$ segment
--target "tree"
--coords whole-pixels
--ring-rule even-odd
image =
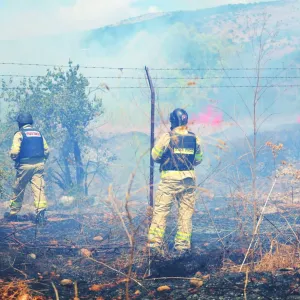
[[[11,79],[9,83],[2,81],[2,98],[9,103],[8,121],[14,121],[19,111],[27,111],[31,112],[35,120],[35,124],[43,133],[47,139],[53,150],[52,154],[58,154],[56,159],[57,167],[50,170],[50,173],[55,183],[64,191],[68,191],[73,188],[81,192],[84,188],[85,173],[88,172],[83,163],[83,155],[90,138],[88,127],[91,121],[103,114],[102,101],[95,94],[92,98],[91,92],[96,92],[88,89],[89,83],[87,79],[79,72],[79,65],[73,66],[70,60],[67,71],[57,68],[47,71],[46,75],[35,79],[29,78],[24,78],[16,87]],[[71,170],[74,165],[74,172]]]

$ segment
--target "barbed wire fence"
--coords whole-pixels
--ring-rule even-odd
[[[255,72],[256,68],[163,68],[148,68],[153,81],[156,94],[158,96],[161,90],[186,90],[205,89],[209,90],[216,89],[231,89],[234,91],[238,88],[244,89],[255,88],[267,89],[276,88],[299,88],[300,84],[299,67],[289,66],[285,68],[262,68],[266,71],[271,72],[271,75],[259,77],[267,82],[258,86],[254,84],[249,83],[249,80],[258,78],[250,74],[248,76],[244,74],[236,75],[237,72]],[[94,90],[99,90],[103,93],[109,93],[111,97],[117,101],[119,100],[119,95],[115,94],[113,90],[140,90],[145,99],[149,98],[147,91],[149,87],[144,67],[140,68],[93,66],[78,66],[84,70],[83,76],[91,81],[88,88]],[[38,70],[38,75],[31,75],[31,72],[23,71],[11,73],[1,71],[1,66],[12,66],[15,68],[33,67],[38,69],[43,68],[67,68],[70,66],[55,64],[40,64],[18,63],[0,62],[0,77],[4,82],[9,79],[35,78],[44,77],[43,73]],[[232,233],[235,225],[233,223],[232,228],[224,228],[223,224],[215,223],[211,224],[208,220],[207,225],[217,231],[218,235],[214,242],[219,242],[226,236]],[[210,72],[208,71],[220,72],[220,75],[214,76],[201,76],[193,73]],[[210,84],[214,80],[229,80],[229,84]],[[156,99],[155,111],[158,116],[161,112],[159,107],[160,103],[159,99]],[[179,71],[188,74],[185,76],[171,76],[170,73]],[[282,231],[286,230],[286,225],[280,224],[274,225]],[[9,90],[14,90],[19,88],[13,85],[5,88]],[[283,76],[283,72],[293,72],[297,74]],[[150,100],[149,103],[149,111],[144,113],[150,118]],[[94,81],[100,79],[101,81],[97,86]],[[202,232],[201,229],[195,228],[195,232]],[[129,121],[134,124],[134,119]],[[229,72],[235,72],[231,76]],[[121,81],[123,85],[118,85]],[[85,222],[82,226],[86,226]],[[104,72],[109,74],[102,74]]]
[[[300,88],[299,73],[300,68],[294,65],[288,65],[285,67],[279,67],[261,68],[261,69],[272,73],[267,76],[261,76],[259,80],[266,80],[266,83],[259,85],[249,83],[250,80],[258,78],[256,76],[243,74],[246,72],[255,72],[256,68],[245,67],[227,68],[152,68],[149,69],[154,84],[154,87],[158,95],[160,90],[197,90],[228,89],[237,89],[258,88],[262,89],[279,88]],[[138,67],[117,67],[103,66],[79,65],[80,69],[85,71],[83,75],[87,79],[93,82],[87,88],[93,91],[97,91],[101,90],[104,93],[108,93],[117,101],[116,95],[114,95],[112,90],[149,90],[149,86],[144,68]],[[48,75],[43,74],[33,75],[23,71],[25,67],[33,67],[38,70],[47,68],[64,69],[69,68],[69,65],[34,63],[8,62],[0,62],[0,77],[4,82],[9,79],[34,78],[44,77]],[[7,73],[1,72],[1,67],[11,67],[23,70],[22,72]],[[216,76],[201,76],[198,72],[203,72],[207,73],[211,71],[220,73]],[[169,74],[176,71],[187,72],[187,76],[170,76]],[[230,84],[208,84],[215,79],[224,81],[228,80]],[[113,75],[99,74],[90,74],[91,71],[99,73],[109,73],[113,72]],[[14,90],[18,88],[12,85],[5,90]],[[95,79],[103,81],[98,85],[94,85]],[[119,85],[114,83],[120,81],[129,84]],[[125,72],[131,72],[131,76],[126,75]],[[240,83],[241,79],[243,81],[247,80],[247,83]],[[287,74],[288,72],[293,72],[293,76]],[[230,72],[236,72],[231,76]],[[159,100],[155,106],[159,106]],[[197,73],[191,76],[193,72]],[[235,75],[238,71],[239,75]],[[282,75],[286,72],[285,76]]]
[[[249,71],[255,71],[255,68],[150,68],[151,73],[160,72],[158,73],[173,71],[187,71],[191,72],[206,71],[204,72],[212,71],[223,72],[224,76],[175,76],[152,76],[152,80],[187,80],[186,85],[178,86],[162,86],[158,84],[154,89],[190,89],[203,88],[207,89],[216,88],[252,88],[257,87],[256,85],[246,84],[239,84],[235,85],[233,84],[213,85],[207,86],[199,84],[201,81],[215,79],[231,80],[234,79],[257,79],[257,76],[248,76],[242,75],[236,76],[225,75],[225,73],[233,71],[240,71],[244,72]],[[93,76],[84,74],[84,77],[88,79],[113,79],[118,80],[122,79],[131,80],[145,80],[146,76],[123,76],[123,71],[133,71],[140,74],[145,72],[144,68],[111,67],[99,66],[91,66],[79,65],[80,69],[103,71],[117,71],[122,73],[114,76]],[[300,79],[299,73],[300,68],[288,66],[284,68],[260,68],[264,71],[279,71],[279,74],[274,74],[271,76],[261,76],[260,79],[276,80],[283,79],[287,80]],[[0,62],[0,66],[36,67],[59,68],[69,68],[65,65],[18,63],[12,63]],[[4,73],[0,73],[0,78],[33,78],[44,77],[47,75],[34,75],[15,73],[10,74]],[[282,84],[278,83],[262,85],[258,87],[299,87],[300,83],[298,82]],[[138,85],[131,85],[127,86],[109,86],[110,89],[137,89],[150,88],[146,85],[142,86]],[[298,75],[290,76],[282,76],[281,74],[288,71],[296,71]],[[92,85],[90,88],[94,88]]]
[[[186,90],[205,89],[209,90],[216,89],[259,88],[263,89],[276,88],[300,88],[299,73],[300,68],[293,65],[289,65],[284,67],[261,68],[262,70],[274,72],[267,76],[261,76],[260,79],[265,79],[267,83],[259,85],[247,83],[239,83],[240,80],[247,80],[256,79],[256,76],[247,76],[242,74],[238,75],[230,75],[229,72],[243,72],[254,71],[257,69],[244,67],[236,68],[149,68],[155,89],[159,94],[159,90]],[[80,69],[87,71],[106,72],[114,72],[114,76],[108,75],[92,75],[85,72],[84,77],[92,81],[100,78],[102,82],[98,85],[89,84],[88,88],[96,91],[100,89],[103,92],[109,92],[114,96],[111,90],[131,90],[135,89],[142,90],[147,90],[149,87],[144,68],[138,67],[119,67],[101,66],[79,65]],[[70,67],[67,65],[54,64],[32,63],[6,62],[0,62],[0,78],[5,82],[8,78],[12,79],[29,78],[37,78],[47,76],[44,74],[34,75],[23,72],[12,73],[10,74],[1,72],[1,67],[12,67],[17,68],[32,67],[40,69],[43,68],[59,68],[64,69]],[[207,72],[211,71],[222,72],[217,76],[199,76],[198,74],[183,76],[166,76],[163,74],[174,71],[189,72]],[[206,84],[215,79],[220,80],[229,80],[230,84]],[[121,81],[130,84],[120,85],[115,85],[114,82]],[[131,76],[124,75],[125,71],[132,72],[135,74]],[[288,76],[287,72],[293,71],[297,73],[292,76]],[[7,90],[14,90],[17,88],[13,86],[6,87]],[[105,82],[110,79],[113,82]],[[286,72],[285,76],[281,75]],[[139,84],[132,84],[134,82]]]
[[[258,77],[251,75],[246,75],[240,72],[251,72],[256,71],[256,68],[239,67],[235,68],[151,68],[150,71],[155,89],[159,94],[159,90],[193,90],[232,89],[237,89],[258,88],[262,89],[279,88],[300,88],[299,73],[300,68],[293,65],[289,65],[285,67],[260,68],[273,74],[266,76],[261,76],[259,80],[266,80],[266,83],[261,85],[251,84],[251,80]],[[98,85],[90,84],[88,87],[90,91],[95,91],[110,92],[111,96],[117,98],[111,90],[148,90],[149,86],[144,68],[134,67],[119,67],[101,66],[79,65],[80,69],[85,70],[84,77],[94,83],[96,79],[103,81]],[[51,68],[60,69],[65,69],[70,67],[68,65],[33,63],[5,62],[0,62],[0,77],[4,82],[8,79],[35,78],[39,78],[47,76],[39,73],[39,75],[32,75],[25,72],[20,72],[8,74],[1,72],[1,67],[11,67],[19,69],[23,69],[26,67],[33,67],[39,69]],[[188,72],[187,76],[169,76],[164,74],[177,71]],[[219,72],[219,76],[202,76],[197,73],[202,72],[209,73],[210,71]],[[228,80],[230,84],[213,84],[209,85],[209,82],[214,80]],[[99,73],[108,72],[114,75],[90,74],[91,71]],[[6,90],[14,90],[18,88],[13,86],[6,87]],[[119,80],[127,84],[121,85],[115,85]],[[292,76],[288,76],[288,72],[297,72]],[[130,76],[126,76],[125,72],[134,73]],[[229,72],[238,72],[239,74],[230,75]],[[247,80],[247,83],[240,83],[241,79],[243,81]],[[192,77],[190,72],[197,72]],[[286,72],[285,76],[281,75]],[[28,90],[25,86],[24,90]]]

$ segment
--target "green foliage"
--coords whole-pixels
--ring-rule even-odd
[[[1,153],[0,156],[0,199],[7,199],[9,196],[9,190],[14,178],[13,170],[12,170],[10,162],[8,157],[5,156],[5,153]]]
[[[78,72],[79,66],[72,66],[71,60],[69,63],[69,69],[65,71],[61,69],[48,70],[46,76],[40,77],[36,79],[23,79],[20,83],[14,90],[9,90],[8,84],[3,81],[4,99],[10,103],[10,111],[9,116],[13,122],[19,111],[25,110],[31,112],[35,119],[37,126],[43,131],[49,140],[58,142],[57,133],[61,136],[67,134],[78,141],[84,140],[87,136],[85,130],[90,121],[95,117],[103,113],[101,100],[95,96],[91,101],[89,98],[90,94],[86,92],[89,82],[83,75]]]
[[[6,178],[6,174],[4,170],[3,171],[2,166],[0,166],[0,197],[2,198],[4,194],[4,186]]]
[[[85,172],[88,172],[84,166],[83,157],[86,150],[90,144],[90,137],[88,126],[92,120],[94,121],[103,114],[102,101],[88,89],[89,83],[87,79],[79,72],[79,66],[73,66],[70,60],[68,70],[57,68],[47,71],[46,75],[32,79],[24,79],[16,86],[12,81],[8,82],[2,82],[2,98],[9,103],[8,122],[14,122],[19,111],[28,111],[33,115],[35,126],[41,130],[51,148],[51,157],[55,157],[56,167],[49,170],[49,173],[56,184],[65,191],[77,189],[83,191]]]
[[[8,151],[3,150],[8,147],[9,143],[9,139],[8,137],[12,135],[15,131],[13,127],[12,126],[8,126],[6,123],[0,122],[0,199],[6,199],[6,201],[9,197],[9,191],[12,183],[14,179],[14,170],[12,167],[13,164],[10,159],[7,152]]]

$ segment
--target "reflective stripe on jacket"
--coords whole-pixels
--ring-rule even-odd
[[[194,162],[196,147],[196,138],[194,134],[190,132],[184,135],[180,134],[176,134],[176,132],[170,132],[170,141],[168,146],[161,158],[160,171],[190,171],[194,170]]]
[[[169,147],[171,138],[170,137],[170,133],[165,133],[158,139],[155,145],[152,150],[152,157],[155,162],[161,163],[163,159],[163,155],[165,154]],[[182,171],[178,170],[161,170],[161,178],[167,178],[165,177],[176,179],[183,179],[189,177],[195,178],[195,170],[186,170]],[[200,139],[196,135],[196,143],[195,154],[193,164],[193,166],[197,166],[202,162],[203,158],[203,154],[200,143]],[[188,135],[188,131],[186,126],[181,126],[175,128],[172,132],[178,135]]]

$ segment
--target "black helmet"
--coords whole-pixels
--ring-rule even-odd
[[[32,125],[33,123],[33,119],[31,114],[26,112],[24,113],[20,113],[17,118],[17,122],[23,126],[27,124],[31,124]]]
[[[176,127],[186,125],[188,122],[188,115],[186,111],[180,108],[176,108],[170,115],[170,117],[171,129],[176,128]]]

